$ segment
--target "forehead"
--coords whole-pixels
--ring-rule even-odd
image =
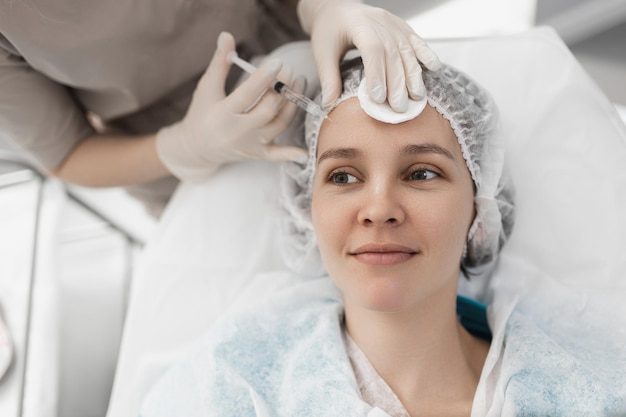
[[[364,148],[381,144],[380,138],[385,139],[383,144],[390,147],[394,145],[401,146],[408,144],[432,143],[448,149],[460,162],[464,161],[457,139],[449,123],[439,112],[429,105],[425,107],[424,111],[416,118],[403,123],[391,124],[381,122],[370,117],[361,109],[358,99],[354,97],[347,100],[338,105],[329,115],[330,120],[324,121],[321,127],[318,140],[317,151],[318,155],[327,148],[339,146],[356,146]]]

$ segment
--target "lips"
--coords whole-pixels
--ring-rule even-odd
[[[366,264],[376,266],[386,266],[399,264],[407,261],[419,253],[419,251],[415,249],[401,245],[392,243],[369,243],[359,247],[350,253],[349,254],[359,261]]]

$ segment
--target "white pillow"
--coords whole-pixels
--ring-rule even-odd
[[[582,69],[552,29],[539,28],[520,35],[430,43],[441,59],[467,72],[492,93],[501,110],[509,164],[517,192],[517,219],[513,235],[503,251],[503,271],[520,262],[545,276],[569,286],[626,288],[626,205],[626,130],[614,107]],[[108,417],[136,415],[141,398],[157,376],[189,347],[226,310],[251,303],[288,284],[290,279],[280,272],[285,269],[277,240],[282,214],[278,205],[279,166],[264,162],[248,162],[229,166],[205,184],[181,186],[161,219],[156,236],[148,245],[135,273],[128,314]],[[503,274],[497,271],[494,280],[503,279]]]

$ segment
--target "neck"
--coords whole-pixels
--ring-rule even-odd
[[[488,344],[473,337],[460,325],[456,317],[456,283],[453,281],[453,290],[445,289],[433,295],[410,310],[389,313],[369,310],[346,300],[345,309],[347,331],[367,357],[378,373],[388,384],[411,414],[411,404],[419,399],[420,407],[429,403],[429,398],[434,405],[450,405],[450,398],[457,403],[471,404],[488,349]]]

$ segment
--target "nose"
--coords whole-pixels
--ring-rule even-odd
[[[401,203],[401,192],[392,184],[387,184],[382,183],[378,184],[371,184],[365,191],[358,217],[359,223],[366,226],[379,225],[397,226],[405,221],[405,212]]]

